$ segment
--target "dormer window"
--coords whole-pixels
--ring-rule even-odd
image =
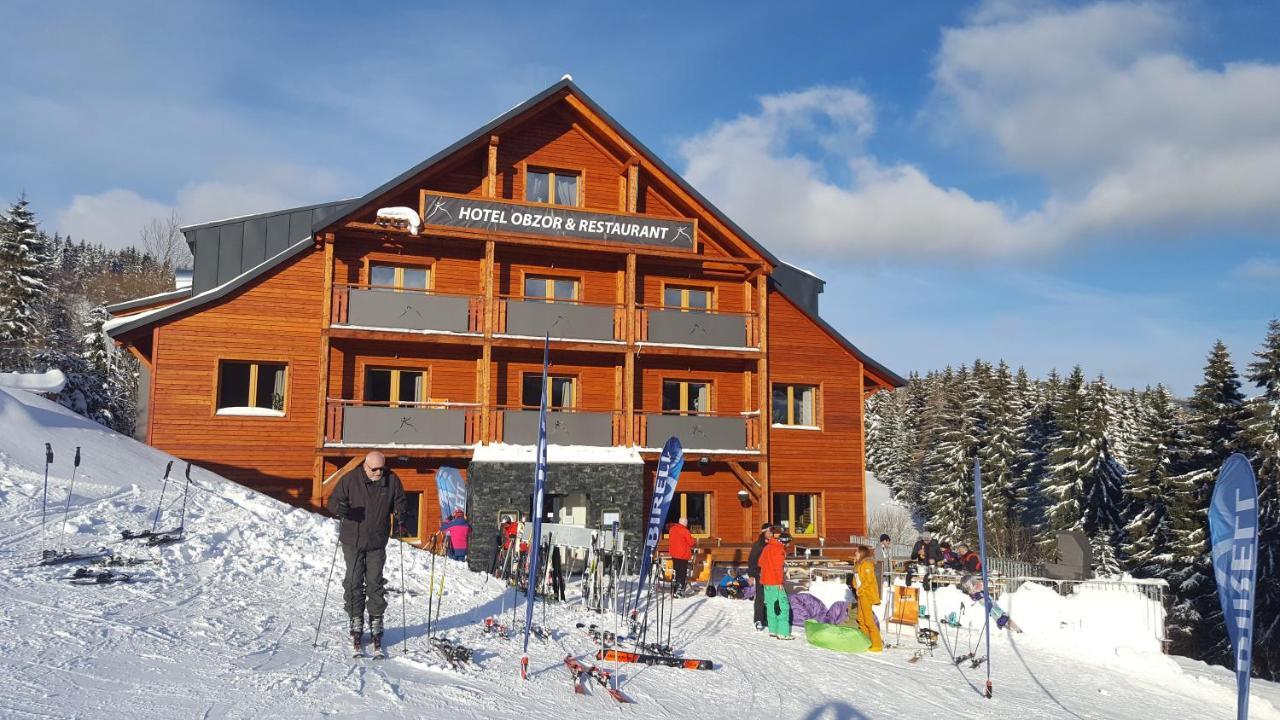
[[[525,184],[525,200],[529,202],[566,206],[579,206],[580,173],[571,171],[531,168],[526,171]]]

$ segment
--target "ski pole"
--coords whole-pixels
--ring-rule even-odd
[[[180,522],[178,528],[179,537],[184,536],[185,518],[185,507],[191,483],[191,463],[188,461],[185,472],[186,482],[184,488],[183,498],[180,515]]]
[[[167,484],[169,480],[169,475],[174,461],[169,461],[166,468],[162,486],[162,491],[157,504],[157,508],[153,520],[153,525],[150,533],[155,534],[158,526],[158,522],[163,503],[163,499],[167,488]]]
[[[45,442],[46,456],[42,502],[41,544],[41,559],[43,560],[46,555],[46,537],[45,532],[47,508],[47,498],[48,478],[49,468],[53,461],[53,452],[50,443]]]
[[[408,593],[408,589],[405,582],[404,565],[404,541],[400,539],[400,570],[401,584],[402,610],[402,646],[407,650],[407,622],[406,597]]]
[[[432,613],[434,598],[435,572],[435,564],[438,535],[433,535],[429,544],[429,551],[432,555],[429,573],[429,579],[427,587],[428,603],[428,611],[426,631],[427,640],[431,639],[431,631]]]
[[[69,511],[69,507],[73,493],[76,476],[80,462],[80,446],[76,447],[72,476],[68,491],[68,495],[64,509],[64,517],[60,533],[59,545],[64,551],[65,527]]]
[[[340,544],[340,533],[335,541],[335,543],[330,569],[325,583],[325,587],[322,600],[322,605],[313,642],[313,649],[317,646],[321,626],[323,621],[324,611],[327,604],[327,596],[330,588],[333,571],[336,564],[336,560]]]

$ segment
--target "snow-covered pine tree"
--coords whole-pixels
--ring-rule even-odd
[[[11,205],[0,221],[0,370],[32,370],[35,351],[41,346],[40,332],[44,315],[48,254],[45,237],[39,230],[34,214],[28,207],[28,202],[24,195]]]
[[[1176,478],[1176,502],[1172,509],[1175,545],[1179,554],[1169,580],[1176,600],[1168,619],[1174,652],[1218,663],[1229,654],[1225,633],[1221,632],[1222,617],[1209,553],[1207,511],[1213,484],[1220,466],[1231,453],[1246,449],[1246,439],[1242,431],[1247,421],[1239,379],[1226,347],[1218,340],[1209,354],[1202,383],[1196,387],[1190,402],[1191,412],[1189,430],[1192,446],[1185,472]]]
[[[1254,460],[1259,492],[1259,545],[1255,607],[1253,664],[1258,673],[1273,680],[1280,676],[1280,320],[1272,320],[1261,348],[1254,353],[1255,360],[1248,365],[1246,378],[1262,391],[1260,395],[1247,401],[1250,411],[1248,433],[1255,451]]]
[[[1088,427],[1090,416],[1087,392],[1082,367],[1076,366],[1063,384],[1054,416],[1057,432],[1051,440],[1046,473],[1039,487],[1046,503],[1046,531],[1041,536],[1042,549],[1047,555],[1053,551],[1056,532],[1064,530],[1083,530],[1083,507],[1090,468],[1088,462],[1094,452],[1090,446]]]
[[[1086,445],[1090,454],[1080,457],[1080,469],[1085,479],[1081,526],[1085,533],[1100,543],[1105,540],[1111,547],[1110,561],[1116,563],[1115,547],[1119,545],[1125,517],[1124,486],[1125,471],[1111,454],[1108,429],[1112,427],[1110,402],[1115,398],[1103,376],[1099,376],[1088,388],[1089,419],[1086,428]],[[1119,571],[1117,563],[1105,574],[1114,574]]]
[[[926,476],[922,491],[927,520],[925,525],[941,538],[955,542],[972,538],[976,530],[972,490],[972,461],[976,448],[977,438],[975,433],[977,393],[969,370],[963,364],[957,373],[946,368],[941,384],[943,400],[936,417],[937,438],[925,462]]]
[[[1163,384],[1143,392],[1139,440],[1134,449],[1133,467],[1124,485],[1131,516],[1125,528],[1123,555],[1126,559],[1125,565],[1134,576],[1142,578],[1168,578],[1173,568],[1174,557],[1180,554],[1175,542],[1169,506],[1174,501],[1175,479],[1183,470],[1182,465],[1188,450],[1188,441],[1183,421],[1171,396]]]
[[[1023,443],[1019,451],[1017,471],[1022,503],[1020,510],[1022,524],[1030,530],[1034,547],[1031,559],[1050,557],[1056,547],[1054,534],[1049,525],[1047,517],[1050,502],[1044,491],[1044,480],[1048,471],[1051,442],[1058,435],[1057,409],[1062,393],[1062,382],[1056,370],[1051,370],[1044,382],[1029,381],[1021,391],[1026,418],[1022,435]],[[1025,379],[1026,372],[1020,368],[1018,375]]]
[[[985,522],[987,526],[988,544],[992,555],[1007,558],[1017,557],[1020,553],[1019,543],[1021,524],[1018,517],[1019,497],[1016,468],[1021,443],[1022,419],[1018,400],[1015,396],[1016,387],[1008,365],[1002,359],[992,374],[988,392],[988,419],[986,431],[979,450],[983,473]]]

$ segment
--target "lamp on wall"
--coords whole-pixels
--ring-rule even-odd
[[[737,496],[740,503],[744,508],[752,506],[752,502],[749,493],[744,489],[737,491]]]
[[[704,455],[699,458],[698,463],[700,469],[705,470],[709,466],[710,462],[709,458]]]

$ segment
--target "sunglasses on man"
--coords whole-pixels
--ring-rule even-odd
[[[380,474],[385,470],[385,466],[372,467],[366,464],[364,467],[368,473],[376,473]]]

